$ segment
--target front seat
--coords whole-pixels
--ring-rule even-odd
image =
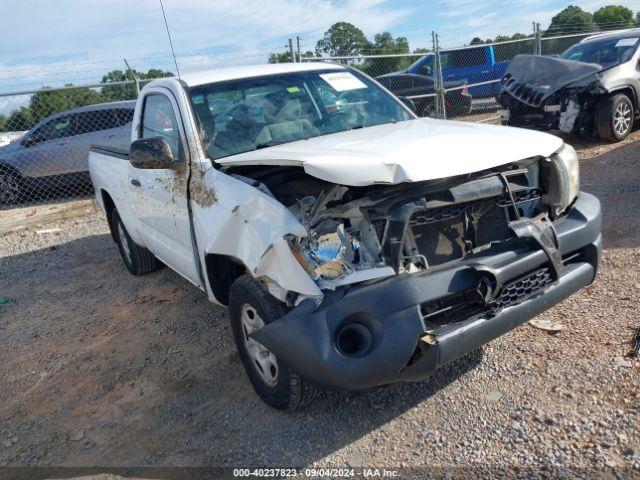
[[[316,136],[320,133],[307,118],[301,118],[301,105],[299,99],[289,99],[282,107],[274,117],[273,122],[263,127],[256,139],[257,144],[272,142],[289,141],[297,140],[312,136]]]

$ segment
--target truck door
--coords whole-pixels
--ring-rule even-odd
[[[129,187],[132,206],[141,223],[140,230],[146,245],[158,258],[196,285],[200,285],[198,269],[193,254],[187,199],[188,159],[185,154],[186,138],[178,107],[172,92],[162,87],[157,87],[147,92],[143,100],[138,138],[163,136],[169,145],[176,163],[175,168],[167,169],[138,169],[129,165]]]

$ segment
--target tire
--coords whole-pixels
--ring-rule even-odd
[[[259,343],[248,337],[247,333],[254,331],[282,316],[286,311],[285,306],[264,290],[260,284],[249,275],[243,275],[233,283],[230,293],[229,312],[234,338],[240,358],[251,383],[258,396],[268,405],[276,409],[293,411],[304,407],[317,397],[319,391],[292,371],[288,366],[277,360],[275,356]]]
[[[19,203],[23,196],[23,183],[20,176],[8,170],[0,170],[0,204],[11,205]]]
[[[114,230],[113,235],[126,268],[133,275],[138,276],[150,273],[158,269],[162,266],[161,262],[147,249],[136,244],[131,238],[123,224],[117,211],[113,209],[110,225]]]
[[[623,94],[616,94],[601,101],[598,107],[596,117],[597,128],[598,134],[601,139],[613,142],[618,142],[627,137],[632,130],[635,116],[633,104],[627,95]]]

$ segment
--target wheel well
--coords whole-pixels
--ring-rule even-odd
[[[639,109],[638,99],[634,90],[631,86],[627,86],[615,90],[610,93],[611,97],[618,94],[624,94],[629,97],[632,103],[634,110],[634,114],[637,115],[640,113],[640,107]]]
[[[113,216],[112,214],[114,210],[116,210],[115,204],[109,193],[102,189],[101,192],[102,199],[108,224],[109,224],[111,235],[114,242],[117,242],[117,239],[115,235],[115,231],[113,223]]]
[[[205,258],[205,263],[206,273],[209,283],[212,292],[218,301],[224,305],[229,306],[229,295],[231,286],[236,279],[247,272],[246,267],[238,260],[230,256],[214,254],[207,254]]]

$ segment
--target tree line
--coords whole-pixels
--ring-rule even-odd
[[[383,32],[375,35],[373,40],[369,40],[361,29],[348,22],[337,22],[328,29],[322,38],[317,41],[314,52],[308,51],[301,54],[301,58],[322,57],[338,57],[422,53],[428,53],[430,49],[420,48],[411,51],[407,37],[394,37],[390,32]],[[618,29],[640,26],[640,11],[634,15],[632,9],[619,5],[607,5],[592,13],[584,10],[578,6],[570,5],[553,17],[548,28],[542,32],[543,36],[551,36]],[[383,65],[380,59],[365,60],[362,65],[355,65],[366,71],[372,71],[379,75],[404,68],[409,65],[410,60],[406,59],[385,58]],[[468,45],[476,45],[534,38],[532,34],[516,33],[512,35],[499,35],[494,38],[472,38]],[[268,63],[278,63],[292,61],[290,51],[269,54]]]
[[[65,89],[51,89],[51,91],[43,90],[32,95],[27,105],[12,111],[8,116],[0,115],[0,132],[6,131],[27,130],[31,128],[43,119],[52,114],[75,108],[100,103],[136,99],[136,88],[134,83],[118,85],[112,85],[116,82],[132,81],[136,78],[143,80],[173,76],[172,72],[155,69],[151,69],[146,72],[130,71],[124,71],[116,69],[109,72],[103,76],[101,82],[105,85],[97,90],[91,88],[81,87],[73,88],[72,84],[65,85]]]

